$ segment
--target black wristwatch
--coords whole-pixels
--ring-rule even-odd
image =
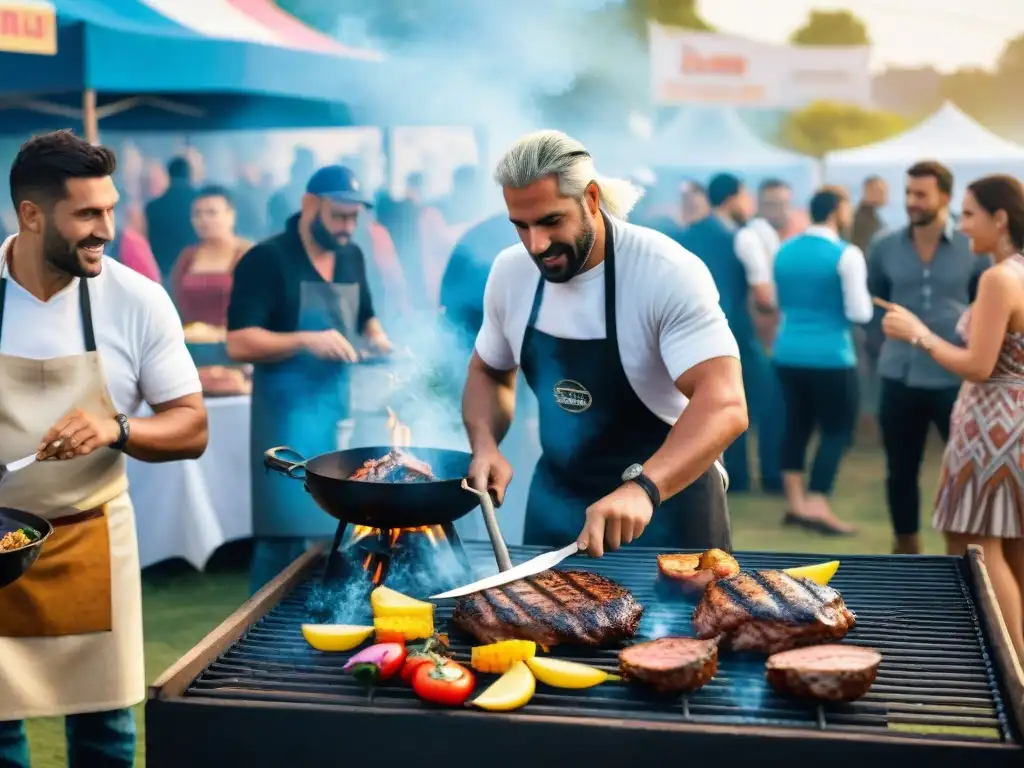
[[[661,502],[660,492],[654,482],[644,474],[642,465],[638,464],[633,464],[624,471],[621,478],[623,482],[633,482],[640,486],[646,493],[650,499],[654,509],[659,509]]]
[[[130,436],[130,430],[128,417],[125,414],[119,413],[115,417],[120,429],[119,437],[115,442],[111,443],[109,447],[116,450],[123,450],[127,444]]]

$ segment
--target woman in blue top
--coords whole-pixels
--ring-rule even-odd
[[[785,521],[830,534],[850,534],[856,529],[836,517],[828,502],[843,454],[851,441],[858,410],[856,355],[852,335],[853,324],[869,322],[874,310],[868,290],[865,259],[860,249],[841,240],[838,233],[851,226],[852,210],[846,191],[830,187],[816,193],[810,204],[811,228],[783,244],[775,257],[774,277],[781,320],[773,355],[785,401],[786,421],[781,456],[783,483],[789,507]],[[805,493],[804,478],[806,450],[815,430],[821,435]]]

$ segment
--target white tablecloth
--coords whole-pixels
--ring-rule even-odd
[[[244,397],[206,399],[209,421],[209,446],[199,460],[151,464],[128,459],[128,472],[131,497],[135,506],[141,562],[143,567],[172,558],[182,558],[201,571],[213,553],[225,543],[251,536],[251,497],[249,461],[250,398]]]

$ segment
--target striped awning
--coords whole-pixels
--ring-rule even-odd
[[[205,37],[237,40],[372,60],[379,60],[383,57],[379,52],[348,47],[309,27],[277,6],[272,0],[137,0],[139,4],[149,8],[182,27]]]
[[[66,118],[75,119],[82,111],[83,92],[96,93],[98,118],[111,130],[221,130],[346,125],[374,114],[380,89],[374,84],[389,64],[380,52],[346,46],[298,21],[270,0],[0,0],[0,133],[24,133]]]

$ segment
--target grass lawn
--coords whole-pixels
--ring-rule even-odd
[[[884,471],[881,450],[861,448],[850,454],[843,466],[834,502],[837,514],[861,527],[859,536],[847,538],[827,538],[779,525],[784,505],[782,498],[752,495],[729,497],[736,549],[834,553],[885,553],[890,550],[891,537],[884,499]],[[159,566],[144,573],[144,597],[147,675],[151,681],[192,647],[223,619],[243,603],[247,595],[247,580],[243,565],[234,557],[235,563],[213,567],[203,575],[184,568]],[[29,726],[34,768],[58,768],[65,765],[63,729],[61,720],[33,721]],[[923,527],[928,552],[942,553],[941,538],[929,529],[927,518],[937,480],[940,446],[931,444],[922,476]],[[144,726],[141,705],[137,713],[139,720],[139,766],[144,765]]]

